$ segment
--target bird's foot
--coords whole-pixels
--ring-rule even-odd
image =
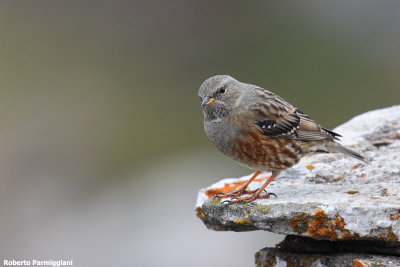
[[[221,192],[216,194],[213,198],[220,198],[218,199],[229,198],[236,199],[242,196],[243,195],[247,195],[245,194],[251,195],[249,194],[253,194],[258,190],[247,190],[240,188],[239,189],[227,193],[223,193]]]
[[[231,198],[231,200],[226,200],[221,203],[233,204],[236,203],[240,203],[244,204],[249,203],[257,199],[267,199],[271,197],[269,196],[274,196],[277,198],[276,194],[272,193],[269,193],[265,192],[267,193],[262,195],[256,193],[246,197],[236,198]]]

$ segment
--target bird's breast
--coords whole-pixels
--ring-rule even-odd
[[[231,154],[232,158],[242,164],[250,168],[264,171],[277,170],[284,170],[294,165],[300,160],[302,153],[299,145],[295,141],[291,140],[275,138],[269,138],[255,131],[249,131],[235,142]]]
[[[209,139],[213,142],[217,149],[226,155],[230,156],[232,150],[235,142],[238,136],[238,130],[233,127],[226,119],[214,119],[212,120],[204,120],[204,125],[205,131]]]

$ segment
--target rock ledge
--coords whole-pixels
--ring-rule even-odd
[[[210,229],[239,231],[264,230],[287,235],[294,235],[331,240],[378,240],[394,243],[399,242],[400,230],[400,105],[364,113],[333,130],[344,136],[341,143],[356,151],[363,153],[371,164],[366,164],[340,154],[314,155],[302,159],[300,163],[284,172],[273,182],[268,187],[269,192],[275,193],[278,197],[269,199],[257,200],[252,203],[227,205],[211,197],[219,192],[227,192],[240,186],[245,180],[249,179],[251,175],[236,179],[225,179],[199,191],[196,205],[197,215]],[[251,190],[261,186],[262,181],[251,183]]]

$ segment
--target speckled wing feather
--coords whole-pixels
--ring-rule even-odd
[[[340,135],[338,134],[323,128],[303,112],[293,106],[278,96],[262,88],[256,88],[256,89],[261,97],[250,107],[250,111],[254,113],[254,121],[255,123],[265,135],[277,138],[294,139],[308,141],[337,140]]]

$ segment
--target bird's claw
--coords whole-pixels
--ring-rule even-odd
[[[231,200],[225,200],[221,202],[221,204],[225,204],[225,203],[229,205],[231,202]]]
[[[264,191],[268,197],[271,196],[275,196],[273,197],[277,198],[277,195],[276,194],[271,192],[269,194],[264,188]]]
[[[221,192],[219,192],[215,194],[212,198],[212,199],[221,198],[219,197],[224,195],[225,194]]]

